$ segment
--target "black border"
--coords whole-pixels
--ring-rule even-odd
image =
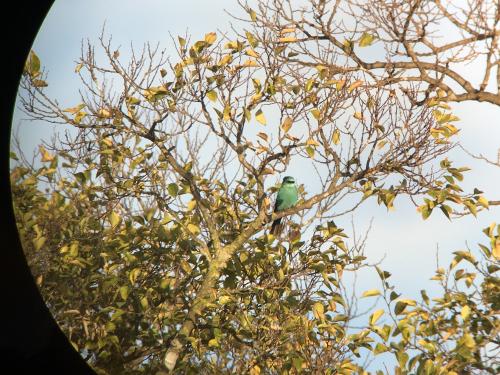
[[[11,123],[17,90],[25,60],[37,33],[54,0],[43,0],[10,2],[4,5],[2,28],[2,60],[7,63],[1,71],[2,81],[2,122],[0,139],[1,167],[0,239],[0,373],[9,374],[39,373],[60,374],[95,374],[73,348],[50,314],[37,288],[26,262],[17,233],[11,202],[11,195],[9,183],[9,155]]]

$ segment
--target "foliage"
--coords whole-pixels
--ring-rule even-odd
[[[424,101],[418,100],[421,91],[401,80],[381,85],[363,70],[332,67],[322,63],[297,64],[297,56],[311,57],[310,50],[297,51],[295,28],[281,25],[278,31],[260,21],[263,16],[247,7],[252,28],[230,39],[211,32],[195,42],[180,36],[176,44],[179,60],[173,64],[161,51],[148,45],[125,64],[103,35],[99,40],[106,61],[98,63],[93,45],[86,46],[75,70],[82,81],[81,101],[65,108],[47,94],[48,80],[34,51],[30,54],[21,83],[21,105],[32,119],[68,126],[72,130],[39,147],[40,162],[29,163],[21,152],[11,174],[14,206],[21,238],[32,271],[52,313],[81,355],[100,373],[116,374],[160,371],[165,366],[176,373],[362,373],[369,371],[359,358],[389,352],[395,355],[400,373],[443,374],[496,370],[490,347],[498,344],[498,277],[498,235],[489,227],[490,249],[483,247],[485,261],[477,263],[468,252],[458,252],[450,272],[439,272],[444,294],[435,303],[401,300],[387,280],[390,274],[377,268],[383,282],[383,291],[369,290],[362,297],[383,296],[389,310],[373,310],[366,326],[354,329],[355,301],[342,281],[344,275],[368,266],[363,255],[364,244],[333,222],[371,198],[392,210],[396,198],[413,200],[425,220],[437,206],[449,219],[457,208],[466,208],[472,215],[490,206],[479,190],[464,192],[459,184],[468,168],[456,166],[445,156],[458,129],[451,123],[458,120],[442,95],[431,89]],[[301,185],[298,205],[273,214],[271,200],[278,188],[273,177],[288,170],[291,163],[302,163],[310,172],[310,178]],[[268,224],[280,217],[291,216],[286,234],[277,238],[267,233]],[[469,260],[475,270],[454,274],[457,284],[445,283],[456,263]],[[358,44],[368,48],[376,39],[363,33]],[[342,43],[342,53],[355,51],[355,42]],[[392,323],[376,326],[384,314],[392,317]],[[334,62],[340,57],[333,49],[328,56]],[[465,291],[458,283],[465,280]]]

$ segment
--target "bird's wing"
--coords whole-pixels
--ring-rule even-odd
[[[274,210],[273,212],[276,212],[283,201],[283,200],[280,196],[279,192],[278,192],[275,203]]]

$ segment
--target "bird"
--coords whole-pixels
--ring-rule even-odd
[[[292,207],[297,203],[298,199],[298,189],[294,177],[290,176],[284,176],[281,186],[278,192],[273,212],[277,212],[282,211],[288,209]],[[270,233],[274,235],[277,236],[282,232],[281,217],[273,221]]]

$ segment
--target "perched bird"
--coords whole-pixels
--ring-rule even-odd
[[[282,184],[278,192],[275,204],[274,211],[275,212],[283,211],[292,207],[297,203],[298,199],[298,189],[295,183],[294,177],[290,176],[285,176],[283,180]],[[269,232],[275,236],[277,236],[282,232],[281,217],[272,223],[271,232]]]

